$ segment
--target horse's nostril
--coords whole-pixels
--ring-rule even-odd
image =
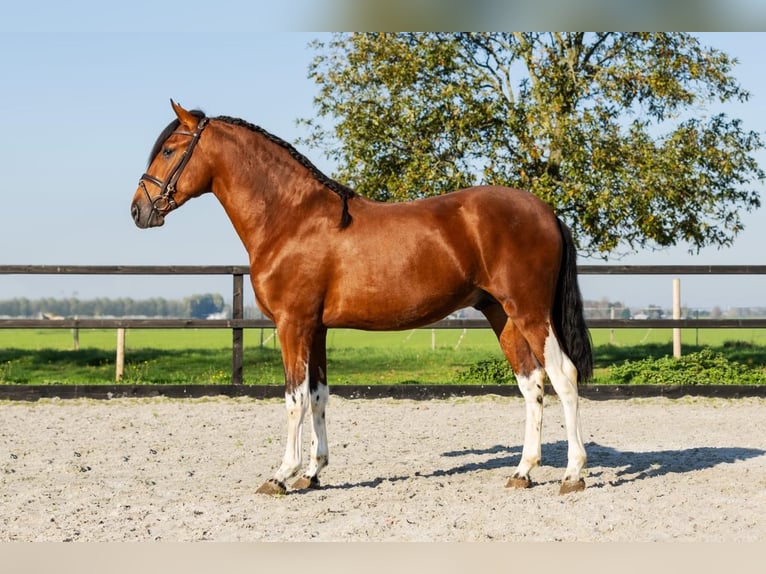
[[[134,221],[137,222],[139,221],[140,214],[138,206],[134,203],[131,207],[131,215]]]

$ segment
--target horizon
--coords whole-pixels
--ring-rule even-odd
[[[211,292],[199,292],[175,298],[158,295],[143,298],[125,297],[80,297],[75,293],[69,296],[55,297],[32,297],[20,296],[0,299],[0,318],[32,317],[46,312],[41,309],[31,314],[11,315],[2,312],[4,307],[14,302],[27,301],[31,307],[37,308],[46,302],[51,302],[53,307],[60,303],[71,302],[88,305],[97,302],[103,302],[108,305],[122,301],[130,301],[137,304],[154,301],[163,301],[169,304],[181,304],[188,300],[209,295],[222,298],[224,304],[223,311],[230,314],[233,301],[223,293]],[[605,297],[598,299],[589,299],[584,296],[583,301],[586,316],[601,312],[607,312],[612,308],[629,310],[635,319],[635,314],[658,309],[664,312],[672,312],[672,304],[661,304],[635,305],[629,302]],[[711,314],[721,313],[725,315],[756,317],[766,316],[766,302],[759,305],[735,306],[724,307],[716,304],[709,307],[692,307],[682,304],[682,315],[689,316],[696,311]],[[182,316],[178,315],[108,314],[99,314],[93,315],[77,314],[81,317],[125,317]],[[447,317],[464,313],[481,318],[481,313],[470,306],[456,310]],[[247,312],[261,314],[254,300],[249,302],[245,299],[243,309]],[[753,311],[764,315],[752,314]]]

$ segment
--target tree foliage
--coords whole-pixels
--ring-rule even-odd
[[[315,57],[308,72],[320,89],[315,99],[318,118],[301,120],[311,129],[302,143],[321,149],[338,166],[335,176],[367,196],[382,200],[402,200],[434,195],[475,184],[500,184],[529,190],[548,202],[571,227],[583,252],[591,255],[669,246],[685,241],[693,252],[707,245],[728,246],[742,229],[740,213],[760,207],[759,193],[752,187],[765,176],[753,156],[763,145],[758,134],[744,129],[741,120],[709,111],[715,103],[746,101],[750,97],[731,74],[736,61],[716,49],[703,47],[693,35],[680,33],[338,33],[326,41],[314,41]],[[330,129],[319,118],[332,119]]]

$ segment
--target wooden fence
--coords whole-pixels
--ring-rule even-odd
[[[84,319],[68,318],[56,320],[34,319],[0,319],[0,328],[11,329],[38,329],[42,328],[81,329],[166,329],[185,328],[230,329],[232,333],[232,383],[237,385],[242,383],[244,329],[259,328],[272,328],[274,324],[267,320],[244,319],[244,276],[249,274],[249,266],[68,266],[46,265],[0,265],[0,275],[164,275],[169,276],[192,275],[230,275],[232,279],[232,319],[180,319],[88,318]],[[663,266],[579,265],[579,275],[766,275],[766,265],[751,266],[731,265],[703,266],[699,265]],[[702,328],[766,328],[766,319],[591,319],[586,322],[590,328],[669,328],[677,329]],[[486,320],[446,319],[424,327],[431,329],[463,329],[490,328]]]

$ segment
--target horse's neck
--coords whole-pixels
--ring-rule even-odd
[[[293,229],[308,220],[307,213],[314,219],[336,202],[326,200],[326,196],[334,193],[322,185],[302,166],[291,157],[288,152],[259,134],[252,133],[235,144],[235,148],[221,154],[219,161],[231,166],[221,170],[223,174],[213,185],[213,191],[223,207],[252,259],[269,246],[274,235],[288,225]]]

